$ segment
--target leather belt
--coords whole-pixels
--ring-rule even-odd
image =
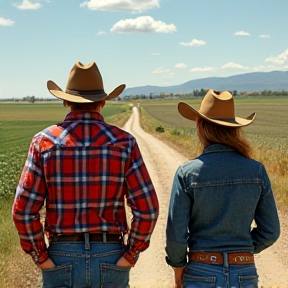
[[[190,261],[199,262],[209,264],[223,264],[224,260],[223,253],[216,253],[210,252],[212,253],[202,252],[189,252],[188,255]],[[231,253],[227,252],[228,258],[228,264],[232,265],[247,264],[253,264],[254,262],[254,255],[250,253],[246,252],[239,252]]]
[[[123,243],[123,238],[121,234],[117,234],[99,233],[80,233],[78,234],[61,234],[53,236],[50,238],[50,242],[54,243],[59,242],[85,242],[85,234],[89,236],[89,238],[86,236],[89,240],[89,242],[93,242],[112,243]]]

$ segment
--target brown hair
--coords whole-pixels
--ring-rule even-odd
[[[65,107],[70,107],[72,111],[78,110],[85,111],[91,111],[95,110],[99,106],[102,104],[102,101],[98,101],[89,103],[78,103],[67,101],[65,99],[64,104]]]
[[[250,158],[252,153],[250,144],[246,138],[243,131],[240,127],[231,127],[219,125],[206,121],[199,117],[197,117],[197,134],[199,139],[201,143],[204,148],[214,143],[217,143],[231,146],[244,156]]]

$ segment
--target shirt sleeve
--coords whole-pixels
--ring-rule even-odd
[[[188,225],[190,216],[191,204],[190,198],[187,194],[184,183],[182,170],[180,166],[176,172],[173,182],[170,198],[166,231],[166,247],[165,249],[167,254],[166,261],[170,266],[179,268],[184,267],[187,263],[187,240],[189,235],[188,230]]]
[[[23,169],[16,192],[15,200],[13,204],[12,213],[14,223],[19,235],[21,247],[26,253],[30,254],[33,260],[36,264],[40,264],[46,261],[48,257],[43,231],[43,227],[40,221],[40,216],[39,212],[44,203],[46,191],[41,162],[41,156],[39,150],[39,138],[35,135],[30,145],[28,156]]]
[[[253,241],[254,249],[254,253],[258,253],[267,248],[276,242],[280,235],[280,224],[276,205],[270,182],[266,171],[264,167],[265,166],[261,166],[262,170],[261,174],[262,184],[262,191],[260,199],[257,205],[254,218],[257,225],[258,226],[251,231],[251,236]]]
[[[129,163],[129,168],[126,173],[126,181],[128,189],[127,202],[128,205],[131,209],[133,215],[129,237],[129,245],[127,250],[124,255],[125,259],[134,265],[138,258],[140,252],[142,252],[148,248],[150,243],[150,238],[155,226],[159,213],[159,205],[156,193],[153,185],[137,144],[135,143],[131,152],[131,157]]]

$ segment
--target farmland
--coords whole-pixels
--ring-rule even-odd
[[[261,161],[266,167],[272,182],[276,197],[278,206],[288,210],[288,148],[288,98],[276,99],[278,98],[268,99],[242,99],[236,98],[235,103],[236,115],[240,117],[247,117],[254,112],[257,114],[256,119],[252,125],[244,128],[245,134],[252,144],[255,159]],[[165,101],[145,101],[139,102],[141,106],[141,126],[147,132],[166,142],[171,146],[191,159],[200,153],[200,148],[195,131],[195,123],[184,118],[180,115],[177,109],[178,100],[167,100]],[[198,110],[200,106],[201,100],[196,99],[194,100],[183,100]],[[154,130],[158,127],[162,127],[164,132],[159,134]]]
[[[0,104],[0,227],[1,225],[0,250],[1,257],[0,264],[0,287],[16,287],[6,278],[12,277],[15,272],[11,274],[11,270],[14,270],[15,261],[18,261],[17,266],[22,267],[21,275],[25,275],[28,279],[35,279],[34,272],[35,268],[29,256],[25,257],[18,257],[18,254],[26,256],[21,250],[16,230],[13,226],[11,216],[11,211],[14,194],[27,154],[30,142],[33,136],[42,129],[63,120],[68,110],[62,106],[62,102],[57,103],[41,104],[36,103],[32,104],[10,104],[6,103]],[[106,121],[110,123],[117,123],[120,127],[130,118],[129,103],[122,103],[112,102],[106,104],[103,114]],[[31,281],[31,285],[30,284],[24,287],[36,287]]]
[[[6,104],[0,104],[0,223],[1,227],[0,250],[2,257],[0,261],[0,287],[3,287],[4,279],[8,278],[12,270],[14,275],[16,267],[22,267],[21,275],[25,275],[30,279],[35,279],[34,265],[29,256],[23,257],[18,255],[25,255],[20,248],[18,237],[11,220],[11,207],[15,190],[27,153],[30,142],[34,134],[46,127],[62,120],[68,112],[61,103],[37,104]],[[268,171],[276,197],[278,206],[287,209],[288,205],[288,176],[288,99],[236,99],[236,116],[246,117],[256,110],[257,116],[254,124],[245,128],[247,136],[252,142],[255,158],[263,162]],[[201,152],[196,137],[194,123],[183,118],[177,111],[178,100],[170,100],[154,101],[146,100],[135,102],[136,107],[138,102],[142,105],[140,109],[141,125],[143,129],[159,138],[191,159]],[[103,114],[106,121],[121,126],[125,123],[130,115],[129,103],[113,103],[106,104]],[[200,99],[194,100],[183,100],[198,109],[200,105]],[[157,127],[162,127],[163,134],[155,132]],[[27,285],[26,287],[35,287],[31,281],[31,286]]]

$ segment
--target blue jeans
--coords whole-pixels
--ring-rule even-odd
[[[130,268],[119,267],[115,265],[120,257],[125,253],[125,247],[120,244],[92,242],[88,243],[73,243],[53,243],[49,245],[48,252],[49,256],[55,265],[55,268],[42,270],[43,282],[43,288],[50,288],[54,287],[61,288],[68,288],[72,287],[81,288],[129,288],[129,276]]]
[[[256,269],[255,264],[235,265],[229,265],[224,263],[224,265],[210,264],[206,264],[195,262],[190,261],[187,265],[184,271],[182,283],[183,283],[183,288],[249,288],[258,288],[258,277]]]

